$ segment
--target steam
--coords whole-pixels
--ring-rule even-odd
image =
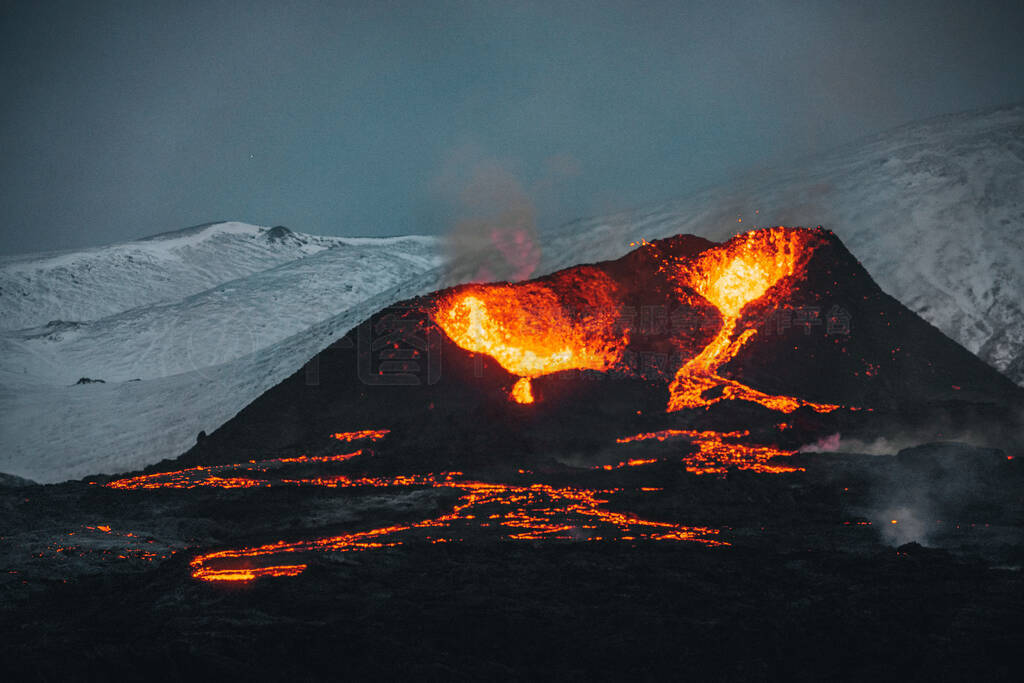
[[[916,506],[902,506],[893,508],[877,510],[872,521],[875,528],[879,530],[884,542],[890,545],[899,546],[912,542],[916,542],[924,546],[929,545],[929,537],[931,530],[931,521],[934,515],[930,514],[930,508],[920,500]]]
[[[807,444],[799,449],[799,452],[804,453],[827,452],[835,452],[839,450],[840,444],[840,433],[834,433],[834,434],[824,437],[811,444]]]
[[[438,181],[438,189],[456,208],[457,221],[446,239],[450,282],[522,281],[534,274],[540,264],[541,254],[537,234],[535,206],[521,182],[500,163],[494,160],[472,160],[472,152],[464,151],[453,156]]]
[[[978,447],[990,447],[993,440],[973,430],[948,431],[944,433],[940,430],[917,429],[888,436],[878,436],[872,439],[844,438],[838,433],[831,434],[799,448],[800,453],[853,453],[878,456],[893,455],[904,449],[930,442],[947,441]]]
[[[940,424],[930,428],[920,427],[872,439],[843,438],[839,433],[831,434],[801,448],[802,453],[849,453],[880,456],[878,460],[863,471],[866,476],[847,505],[848,514],[868,519],[884,543],[897,547],[912,542],[935,547],[956,547],[959,543],[950,531],[958,525],[987,521],[997,514],[998,506],[991,498],[991,483],[995,467],[1007,457],[1004,451],[992,447],[993,437],[979,429],[942,432]]]

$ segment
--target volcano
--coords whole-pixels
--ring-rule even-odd
[[[619,438],[632,434],[675,429],[760,430],[792,447],[835,431],[906,413],[971,411],[997,414],[1020,402],[1023,391],[882,291],[835,235],[825,229],[776,228],[748,232],[719,245],[690,235],[646,243],[619,260],[570,268],[529,282],[464,285],[395,304],[364,321],[183,456],[186,464],[224,463],[319,453],[332,447],[330,433],[386,426],[402,469],[419,472],[471,467],[518,467],[565,452],[597,457]]]
[[[573,267],[530,282],[463,285],[393,305],[361,324],[176,461],[106,485],[117,489],[260,488],[284,484],[339,488],[422,487],[461,490],[453,511],[411,524],[386,526],[351,534],[221,551],[195,559],[192,575],[217,582],[299,574],[307,564],[286,560],[295,553],[348,552],[405,543],[408,535],[449,543],[485,509],[497,527],[512,527],[509,538],[664,538],[716,544],[718,529],[627,517],[606,511],[600,488],[522,482],[523,475],[582,467],[593,472],[669,465],[693,474],[723,476],[734,470],[781,474],[803,468],[788,461],[801,447],[831,434],[874,430],[887,421],[988,421],[988,430],[1004,441],[1023,391],[880,290],[834,234],[822,229],[775,228],[751,231],[718,245],[689,235],[645,244],[620,260]],[[327,466],[327,472],[296,478],[260,473],[295,464]],[[337,442],[367,441],[374,447],[337,455]]]
[[[272,680],[301,671],[333,676],[340,661],[363,678],[389,678],[416,669],[435,676],[580,677],[597,671],[620,678],[643,670],[742,679],[768,667],[780,677],[824,678],[947,673],[1004,675],[1020,632],[1023,458],[1016,440],[1024,391],[882,291],[835,235],[827,230],[778,227],[747,232],[720,244],[687,234],[643,244],[619,260],[576,266],[527,282],[465,284],[388,306],[356,326],[181,456],[138,473],[46,486],[0,481],[2,593],[10,598],[0,630],[0,658],[16,676],[58,674],[51,651],[89,654],[82,678],[151,669],[173,660],[175,678],[217,674]],[[915,446],[892,456],[820,452],[828,443],[913,433]],[[972,433],[972,444],[930,443],[960,433]],[[941,638],[955,621],[957,639]]]

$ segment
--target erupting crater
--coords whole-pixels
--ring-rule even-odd
[[[643,354],[644,332],[625,325],[626,300],[643,302],[646,292],[633,290],[597,266],[583,266],[560,272],[543,279],[517,284],[471,285],[440,295],[431,316],[455,344],[469,352],[487,354],[518,378],[509,395],[520,404],[535,401],[529,379],[565,370],[622,370],[624,354],[635,347]],[[676,337],[675,354],[684,358],[670,381],[667,411],[701,408],[726,400],[749,401],[786,414],[805,406],[822,413],[836,410],[840,405],[816,403],[792,396],[767,394],[718,373],[757,332],[752,326],[738,331],[745,307],[768,296],[778,303],[788,302],[792,286],[823,239],[819,231],[780,227],[750,231],[723,243],[681,256],[661,251],[655,242],[641,246],[656,258],[658,285],[672,290],[679,311],[693,311],[697,300],[716,309],[721,320],[717,333],[697,354],[686,359],[686,350]],[[689,316],[693,326],[704,324],[699,316]]]
[[[773,288],[778,288],[776,299],[787,300],[792,279],[805,264],[820,238],[812,231],[779,227],[748,232],[737,236],[722,245],[710,248],[692,260],[679,260],[668,267],[671,276],[682,286],[691,288],[717,308],[724,321],[717,335],[697,356],[687,361],[677,372],[669,387],[668,411],[706,407],[723,400],[742,400],[756,403],[789,414],[803,405],[819,412],[828,412],[838,409],[839,405],[815,403],[791,396],[770,395],[718,374],[718,369],[733,358],[757,331],[750,327],[734,337],[743,309],[749,304],[762,298]],[[708,398],[708,392],[719,388],[718,394]]]
[[[530,378],[565,370],[610,370],[620,361],[628,338],[616,329],[620,307],[617,283],[600,270],[588,266],[560,273],[544,280],[515,284],[475,285],[459,289],[441,297],[433,314],[434,319],[452,341],[465,350],[490,355],[507,371],[520,377],[510,392],[511,398],[520,403],[534,402]]]

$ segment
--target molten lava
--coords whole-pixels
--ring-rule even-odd
[[[616,492],[553,486],[539,483],[523,485],[458,480],[456,472],[444,475],[415,478],[382,479],[373,484],[363,483],[358,485],[384,487],[416,485],[458,489],[463,492],[451,512],[415,523],[394,525],[336,536],[290,542],[281,541],[259,546],[210,552],[196,557],[191,561],[192,577],[206,581],[229,582],[247,581],[266,576],[295,576],[308,566],[303,562],[284,563],[283,558],[317,552],[354,552],[401,545],[408,538],[420,538],[432,543],[443,543],[461,540],[462,535],[476,528],[492,529],[510,540],[545,540],[554,539],[582,541],[625,540],[661,540],[698,542],[710,546],[729,545],[715,538],[719,530],[647,520],[601,508],[608,500],[603,496]],[[274,563],[259,565],[261,557]]]
[[[441,296],[432,312],[432,317],[454,343],[469,352],[487,354],[518,379],[509,394],[518,403],[534,403],[530,378],[565,370],[593,370],[605,372],[621,366],[626,349],[634,340],[634,331],[616,325],[625,318],[623,286],[598,267],[585,266],[562,271],[542,280],[523,283],[467,286]],[[668,411],[701,408],[726,400],[750,401],[786,414],[805,406],[819,412],[831,412],[841,406],[814,402],[791,396],[767,394],[718,373],[757,332],[753,327],[739,329],[745,307],[769,295],[777,304],[788,301],[794,282],[823,238],[817,231],[779,227],[752,231],[693,255],[664,257],[654,245],[641,245],[662,262],[659,269],[675,291],[678,305],[691,309],[698,297],[718,311],[722,323],[714,338],[679,367],[670,381]]]
[[[805,406],[822,413],[841,407],[763,392],[718,374],[755,334],[748,306],[789,303],[796,283],[823,237],[818,232],[778,227],[746,233],[720,245],[675,251],[644,243],[642,259],[656,258],[660,266],[654,277],[618,281],[597,265],[572,268],[537,281],[514,284],[470,285],[441,293],[429,315],[456,345],[469,352],[488,355],[517,379],[509,391],[512,399],[523,404],[534,403],[532,378],[567,370],[611,371],[625,368],[624,354],[644,350],[631,348],[635,336],[645,332],[621,327],[626,305],[651,290],[687,311],[718,312],[721,322],[713,339],[694,355],[707,336],[686,348],[690,335],[658,337],[657,343],[669,346],[689,359],[670,369],[668,411],[708,407],[722,400],[750,401],[786,414]],[[363,451],[332,456],[284,458],[231,465],[199,466],[179,471],[129,477],[105,485],[113,489],[263,488],[273,486],[312,486],[328,488],[443,488],[460,492],[452,511],[418,521],[313,539],[280,541],[252,547],[221,550],[198,555],[191,563],[193,577],[207,581],[244,582],[267,576],[293,576],[305,570],[311,553],[361,551],[399,545],[413,538],[438,543],[458,541],[473,530],[491,529],[507,539],[621,540],[677,540],[723,546],[714,529],[647,520],[604,508],[614,490],[585,489],[541,483],[500,483],[465,480],[459,472],[380,477],[327,474],[312,477],[289,475],[292,465],[339,462],[359,456]],[[749,431],[724,432],[672,429],[619,438],[618,443],[685,437],[697,450],[683,459],[686,469],[697,474],[722,473],[733,467],[758,472],[794,472],[772,460],[794,452],[743,442]],[[331,436],[340,442],[383,439],[388,429],[340,432]],[[654,459],[632,458],[603,469],[649,466]]]
[[[349,442],[359,440],[364,440],[377,441],[384,438],[391,431],[387,429],[379,430],[360,430],[348,432],[344,432],[332,434],[332,438],[344,442]]]
[[[668,411],[706,407],[723,400],[743,400],[757,403],[774,410],[790,413],[802,406],[807,406],[818,412],[830,412],[841,406],[815,403],[794,397],[770,395],[719,375],[718,369],[736,356],[745,343],[757,332],[747,328],[734,338],[741,314],[746,305],[761,298],[774,287],[790,288],[788,281],[807,260],[818,238],[813,232],[780,227],[753,231],[737,236],[722,245],[705,250],[695,259],[678,261],[669,268],[681,286],[691,288],[716,307],[723,318],[723,323],[716,337],[695,357],[686,362],[677,372],[669,387]],[[708,398],[705,392],[720,388],[718,395]]]
[[[522,377],[514,385],[510,396],[518,403],[526,404],[533,403],[534,399],[532,393],[532,387],[529,378]]]
[[[314,486],[330,488],[387,488],[418,487],[456,489],[462,493],[451,512],[410,524],[393,525],[335,536],[297,541],[282,541],[253,547],[215,551],[196,556],[191,562],[192,576],[200,580],[222,582],[246,582],[263,577],[295,576],[307,569],[307,562],[283,561],[287,558],[318,552],[353,552],[400,545],[407,539],[418,537],[432,543],[454,542],[474,529],[492,529],[510,540],[534,540],[555,539],[581,541],[646,540],[691,541],[713,546],[728,544],[716,538],[719,530],[643,519],[629,514],[611,511],[603,507],[619,489],[596,490],[537,483],[515,484],[463,480],[461,472],[387,477],[351,477],[344,475],[291,479],[278,472],[290,466],[343,461],[361,454],[357,452],[335,456],[284,458],[216,466],[199,466],[177,471],[138,476],[107,483],[107,488],[123,490],[221,488],[287,486]],[[217,476],[230,471],[236,476]]]
[[[432,317],[453,342],[465,350],[490,355],[507,371],[520,377],[511,391],[511,397],[519,403],[533,403],[530,378],[565,370],[609,370],[619,362],[626,345],[626,336],[615,330],[620,306],[617,300],[617,283],[597,268],[584,267],[558,274],[547,280],[516,284],[481,285],[464,288],[441,298]]]
[[[796,451],[780,449],[772,446],[746,444],[738,441],[743,438],[749,436],[749,431],[739,431],[727,432],[667,429],[655,432],[643,433],[617,439],[617,443],[623,444],[654,439],[660,441],[682,437],[689,438],[693,444],[697,446],[697,453],[684,457],[683,461],[687,470],[696,474],[725,474],[730,467],[762,473],[782,473],[803,471],[803,468],[797,468],[771,463],[771,459],[794,455]],[[648,461],[629,460],[623,464],[641,464]]]
[[[280,458],[237,464],[205,466],[196,466],[182,470],[142,475],[116,480],[105,484],[106,488],[125,490],[188,489],[197,488],[261,488],[270,486],[271,482],[267,479],[244,476],[223,477],[218,475],[225,472],[232,472],[240,474],[262,472],[295,464],[342,462],[363,454],[363,450],[355,452],[331,456]]]

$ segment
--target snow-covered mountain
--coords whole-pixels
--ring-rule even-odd
[[[433,238],[351,239],[304,235],[283,229],[227,223],[201,226],[140,241],[72,253],[24,256],[0,260],[0,407],[0,471],[48,482],[137,468],[184,452],[200,430],[212,431],[361,320],[390,303],[467,279],[480,271],[475,263],[442,264],[440,241]],[[719,240],[737,232],[767,225],[822,225],[834,229],[884,289],[1021,385],[1024,378],[1024,106],[943,117],[900,128],[814,158],[800,160],[659,207],[573,222],[542,235],[539,274],[576,264],[620,257],[637,241],[688,232]],[[82,376],[106,380],[104,384],[70,385]]]
[[[94,320],[82,322],[55,322],[24,330],[0,332],[0,351],[3,370],[39,383],[68,385],[83,377],[119,382],[135,379],[148,380],[219,365],[262,349],[335,315],[414,274],[436,267],[440,262],[435,239],[422,237],[335,240],[330,248],[216,286],[172,302],[138,307]],[[296,239],[316,239],[295,235]]]
[[[1024,104],[1010,107],[946,116],[901,127],[816,157],[797,160],[663,206],[570,223],[545,236],[543,266],[547,272],[576,263],[620,257],[632,242],[691,232],[717,241],[756,227],[780,225],[822,225],[835,231],[887,292],[1019,384],[1024,384]]]
[[[219,285],[323,250],[342,243],[339,238],[298,234],[283,227],[267,228],[235,222],[223,222],[195,226],[134,241],[75,251],[22,255],[0,258],[0,329],[11,330],[40,326],[53,321],[76,322],[90,321],[141,306],[176,301]]]
[[[441,287],[445,272],[444,268],[433,268],[361,302],[343,312],[272,345],[221,364],[148,380],[65,386],[38,384],[17,386],[7,382],[0,383],[0,434],[4,435],[0,455],[0,471],[48,483],[100,473],[114,473],[135,469],[181,454],[195,443],[198,432],[215,430],[253,400],[292,373],[337,338],[376,311],[392,302]]]
[[[99,472],[129,469],[177,455],[193,443],[198,431],[214,429],[346,330],[337,330],[329,323],[336,318],[346,325],[344,312],[367,299],[384,305],[407,290],[386,291],[425,272],[442,273],[439,241],[430,237],[340,238],[305,235],[287,230],[234,223],[209,225],[81,253],[20,257],[0,264],[1,282],[29,282],[33,288],[15,299],[0,298],[0,311],[31,320],[30,299],[45,319],[68,301],[75,307],[77,320],[62,319],[27,328],[0,331],[0,470],[47,482]],[[142,262],[137,246],[154,258]],[[77,385],[79,377],[104,381]],[[121,268],[130,255],[133,268]]]

